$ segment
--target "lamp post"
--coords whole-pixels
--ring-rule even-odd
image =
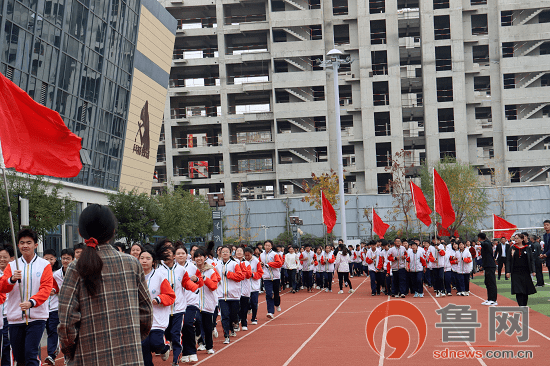
[[[216,209],[212,212],[213,224],[213,237],[215,245],[215,248],[223,245],[223,231],[222,218],[221,211],[218,210],[219,207],[227,205],[225,203],[224,192],[215,192],[213,193],[209,193],[207,194],[210,207],[214,207]]]
[[[290,216],[289,219],[292,226],[293,242],[294,246],[298,246],[300,242],[299,237],[300,231],[297,226],[299,225],[303,225],[303,221],[297,216]]]
[[[318,61],[319,65],[325,68],[333,68],[334,90],[335,114],[336,137],[337,147],[338,171],[339,193],[341,224],[341,237],[345,244],[347,241],[346,221],[345,208],[344,188],[343,169],[342,146],[341,131],[340,112],[339,95],[338,70],[341,64],[351,64],[352,62],[350,57],[343,58],[344,53],[336,49],[332,49],[327,54],[329,60],[323,61]]]
[[[264,231],[264,242],[267,241],[267,230],[269,227],[265,225],[261,225],[261,229],[265,230]]]

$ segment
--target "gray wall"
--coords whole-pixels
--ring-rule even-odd
[[[260,225],[268,225],[267,238],[274,238],[285,230],[285,220],[287,213],[287,202],[291,216],[299,216],[303,221],[302,232],[319,236],[323,236],[322,212],[311,207],[307,202],[302,202],[299,197],[286,199],[274,199],[227,202],[227,206],[222,208],[225,228],[232,228],[237,226],[239,209],[240,204],[243,226],[251,230],[246,230],[255,241],[263,240],[265,234]],[[550,218],[550,187],[546,185],[494,188],[488,188],[487,192],[491,203],[487,212],[487,216],[479,229],[487,229],[492,228],[492,213],[499,214],[502,201],[505,207],[506,219],[519,227],[533,227],[542,226],[543,220]],[[346,195],[346,213],[348,238],[369,237],[371,233],[371,226],[363,215],[364,209],[379,204],[376,208],[377,212],[386,222],[392,207],[393,198],[389,195]],[[333,232],[338,237],[341,232],[341,226],[339,218]],[[432,230],[422,225],[422,231],[427,233]],[[392,225],[399,226],[400,222],[388,222]],[[225,236],[232,235],[231,230],[227,230]],[[335,207],[337,214],[339,210]]]

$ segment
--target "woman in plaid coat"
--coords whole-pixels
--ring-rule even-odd
[[[66,272],[64,282],[59,294],[59,326],[58,331],[62,351],[67,357],[69,365],[126,366],[143,364],[141,341],[147,337],[152,325],[152,305],[142,267],[133,257],[119,252],[107,243],[115,233],[116,221],[114,216],[107,206],[93,204],[84,209],[79,220],[79,231],[87,245],[79,260],[70,264]]]

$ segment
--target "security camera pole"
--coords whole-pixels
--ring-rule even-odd
[[[338,74],[338,70],[341,64],[352,64],[350,57],[343,58],[344,53],[339,50],[333,49],[327,53],[328,59],[319,63],[320,66],[333,69],[334,89],[335,116],[337,151],[338,167],[339,195],[339,199],[341,218],[341,237],[346,244],[347,242],[346,219],[345,210],[344,185],[343,172],[342,146],[340,112]]]

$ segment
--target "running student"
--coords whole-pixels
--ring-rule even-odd
[[[39,351],[40,342],[49,314],[47,301],[53,288],[53,275],[50,263],[36,255],[35,251],[38,246],[38,236],[32,229],[23,229],[17,235],[18,248],[22,255],[18,260],[19,271],[14,261],[9,263],[0,279],[0,293],[10,293],[6,303],[10,340],[13,356],[17,364],[31,366],[40,365]],[[22,298],[20,291],[24,290]]]
[[[406,259],[409,264],[409,271],[412,281],[412,286],[411,290],[414,291],[414,297],[424,297],[423,291],[422,278],[425,268],[427,264],[424,258],[424,250],[418,247],[418,244],[414,241],[412,241],[408,250]]]
[[[170,353],[170,346],[164,342],[165,329],[168,327],[171,309],[170,306],[174,303],[176,296],[170,284],[165,275],[165,271],[154,268],[156,264],[156,255],[151,249],[147,249],[140,254],[140,260],[145,276],[149,293],[152,300],[153,308],[153,324],[148,336],[142,343],[143,360],[145,366],[153,366],[152,351],[164,355],[163,359],[167,360]]]
[[[393,276],[392,287],[392,293],[394,297],[400,297],[404,298],[406,291],[406,279],[407,273],[405,268],[406,252],[405,248],[401,244],[401,240],[397,237],[394,242],[395,246],[389,249],[387,258],[391,263],[391,267]]]
[[[263,275],[263,270],[261,264],[258,259],[253,254],[253,250],[248,247],[244,249],[244,254],[245,258],[250,264],[252,275],[249,281],[251,286],[250,300],[250,304],[249,308],[251,311],[251,324],[256,326],[257,322],[258,299],[260,287],[260,282]]]
[[[201,249],[197,249],[194,253],[194,259],[197,267],[201,273],[205,285],[199,288],[199,315],[201,320],[202,332],[201,338],[204,338],[204,347],[208,354],[214,354],[215,352],[213,348],[213,336],[212,332],[213,326],[213,315],[218,301],[216,289],[217,290],[220,277],[214,266],[206,262],[206,253]],[[199,346],[198,351],[203,349]]]
[[[299,264],[299,260],[294,247],[290,246],[288,248],[288,252],[285,256],[285,264],[287,268],[287,273],[289,280],[289,285],[293,294],[297,291],[297,279],[296,281],[297,273],[297,269]]]
[[[223,246],[221,252],[221,262],[217,266],[221,278],[219,284],[220,290],[218,294],[219,298],[219,306],[221,311],[222,323],[224,334],[224,344],[230,344],[230,336],[235,337],[237,336],[233,328],[233,324],[238,323],[239,304],[241,293],[241,288],[239,282],[244,279],[239,263],[231,257],[231,249],[227,246]]]
[[[326,292],[332,292],[332,279],[334,271],[334,267],[335,257],[331,249],[333,248],[329,245],[325,245],[325,250],[322,254],[321,259],[321,264],[324,268],[323,276],[323,286]]]
[[[339,285],[340,290],[339,290],[338,294],[343,294],[343,284],[344,282],[348,283],[349,287],[349,293],[353,293],[352,285],[349,279],[350,268],[351,258],[345,245],[340,245],[335,262],[335,267],[338,273]]]
[[[311,249],[311,244],[304,244],[305,252],[301,253],[299,258],[302,265],[302,270],[304,286],[307,288],[307,292],[311,292],[313,287],[313,269],[317,262],[317,258],[315,254]]]
[[[280,297],[279,293],[280,285],[280,269],[283,263],[283,259],[276,253],[272,249],[273,243],[269,240],[264,242],[265,251],[260,256],[260,261],[264,269],[264,273],[262,277],[264,284],[266,296],[267,312],[267,317],[273,320],[275,308],[279,311],[281,311],[280,304]]]
[[[314,271],[315,271],[315,286],[313,286],[317,289],[322,289],[324,286],[323,279],[324,281],[324,266],[320,263],[323,253],[322,246],[321,248],[320,246],[316,248],[316,253],[315,253],[317,260]]]
[[[251,286],[250,279],[252,276],[252,271],[250,263],[244,258],[244,250],[241,246],[236,249],[236,258],[238,261],[240,266],[243,279],[240,283],[241,292],[240,301],[239,315],[240,327],[238,323],[233,325],[236,331],[240,331],[241,329],[244,331],[248,330],[247,315],[249,306],[251,290]]]

